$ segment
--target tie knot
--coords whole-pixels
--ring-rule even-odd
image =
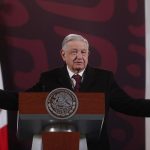
[[[75,74],[71,77],[74,78],[77,83],[79,83],[81,80],[81,76],[79,74]]]

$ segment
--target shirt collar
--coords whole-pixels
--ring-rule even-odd
[[[72,77],[75,73],[70,70],[68,66],[67,65],[67,70],[70,78],[72,78]],[[82,70],[81,72],[77,73],[82,77],[85,70],[86,69]]]

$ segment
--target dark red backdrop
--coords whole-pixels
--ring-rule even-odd
[[[111,70],[114,72],[116,79],[123,89],[127,91],[132,97],[144,97],[145,77],[145,61],[144,14],[144,0],[79,0],[81,1],[73,0],[1,0],[0,5],[0,55],[2,66],[5,89],[21,91],[30,87],[37,81],[41,72],[62,65],[59,53],[61,46],[61,41],[66,34],[73,33],[78,33],[83,35],[90,41],[91,49],[90,64],[97,67]],[[115,112],[111,109],[109,131],[112,148],[112,150],[144,150],[145,145],[144,144],[144,119],[126,116]],[[10,150],[25,150],[29,149],[31,143],[30,139],[27,141],[19,141],[15,138],[16,126],[16,112],[9,112],[9,132]]]

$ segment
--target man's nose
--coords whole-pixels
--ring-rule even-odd
[[[81,52],[77,52],[77,58],[82,58],[82,53]]]

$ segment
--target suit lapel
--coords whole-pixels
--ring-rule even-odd
[[[95,74],[93,69],[88,66],[87,67],[84,73],[83,78],[83,82],[81,84],[80,91],[83,92],[88,90],[86,89],[90,89],[89,88],[94,81],[94,76]]]
[[[72,86],[68,72],[66,66],[64,66],[64,67],[60,69],[60,75],[58,79],[60,83],[62,86],[63,87],[67,88],[71,90],[73,90]]]

